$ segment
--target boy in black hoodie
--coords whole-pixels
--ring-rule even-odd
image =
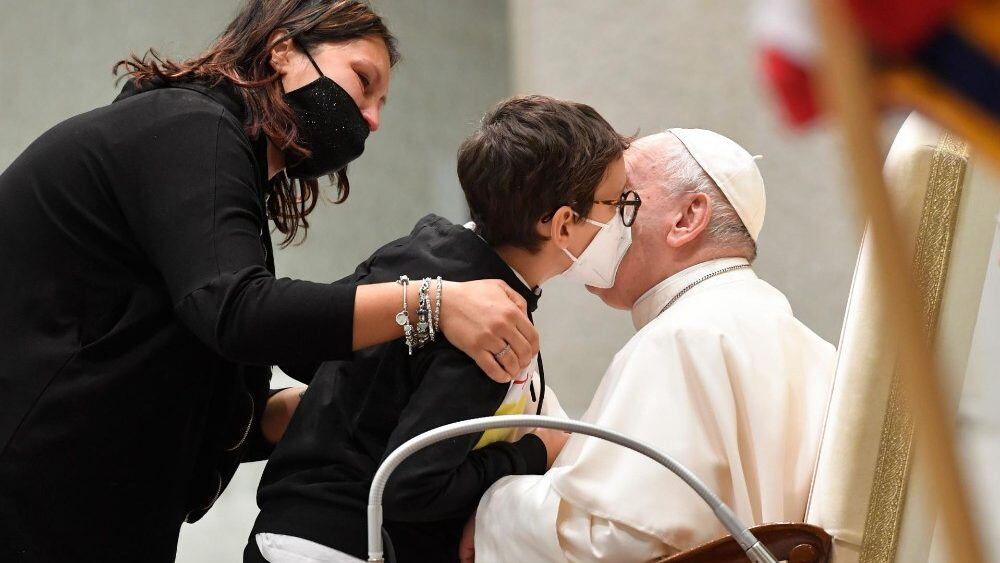
[[[353,361],[324,363],[317,371],[284,436],[271,455],[258,492],[260,511],[245,553],[245,562],[334,561],[343,554],[366,558],[366,505],[371,481],[381,461],[403,442],[425,431],[456,421],[496,414],[557,412],[550,395],[546,402],[540,359],[516,380],[502,385],[488,378],[473,362],[441,336],[410,353],[404,339],[356,352]],[[536,309],[542,282],[572,267],[605,224],[617,219],[624,206],[625,175],[622,154],[628,143],[590,106],[538,96],[508,99],[486,114],[480,126],[458,149],[458,174],[474,223],[458,226],[432,214],[420,220],[410,234],[383,247],[358,267],[353,277],[359,284],[394,281],[405,275],[415,283],[439,276],[456,281],[500,278],[524,297],[530,313]],[[384,528],[399,563],[457,561],[461,530],[483,494],[497,480],[510,474],[543,474],[566,441],[563,433],[538,429],[527,434],[510,429],[465,436],[434,444],[407,459],[389,479],[383,500]],[[495,361],[502,361],[511,348],[498,341]],[[428,298],[435,303],[437,286],[431,282]],[[441,295],[441,307],[447,307],[447,293]]]

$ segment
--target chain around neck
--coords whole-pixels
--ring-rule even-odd
[[[677,300],[693,288],[701,283],[719,275],[740,269],[747,269],[752,266],[749,264],[740,264],[738,265],[730,266],[710,273],[689,284],[682,289],[672,298],[668,302],[663,308],[661,308],[657,316],[661,314],[674,304]]]

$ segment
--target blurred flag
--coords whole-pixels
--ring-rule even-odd
[[[760,67],[778,100],[786,121],[797,128],[811,123],[820,114],[815,87],[814,69],[819,49],[818,38],[810,0],[758,0],[752,13],[754,30],[760,47]]]
[[[992,0],[823,0],[845,2],[853,19],[868,47],[870,61],[875,71],[880,91],[875,93],[883,101],[920,110],[972,139],[995,144],[996,154],[1000,154],[1000,2]],[[787,122],[796,127],[810,125],[822,113],[817,101],[815,78],[819,40],[811,0],[759,0],[755,7],[753,23],[760,47],[761,71],[777,97]]]

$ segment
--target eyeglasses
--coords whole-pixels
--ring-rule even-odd
[[[595,200],[591,202],[594,204],[617,206],[619,212],[626,227],[631,227],[634,222],[642,202],[640,197],[637,192],[630,190],[623,193],[618,199],[606,200]],[[551,220],[555,212],[547,214],[541,218],[541,223],[546,223]],[[575,203],[570,203],[569,206],[575,206]]]
[[[616,206],[626,227],[631,227],[634,222],[642,203],[641,199],[636,191],[631,190],[623,192],[618,200],[596,200],[592,202],[595,204]]]

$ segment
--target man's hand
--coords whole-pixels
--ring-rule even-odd
[[[473,563],[475,559],[475,545],[474,541],[475,529],[475,513],[469,519],[464,527],[459,546],[459,553],[460,563]]]
[[[282,437],[300,401],[301,395],[306,391],[307,387],[303,386],[284,389],[268,399],[261,421],[261,430],[265,439],[272,444],[276,444]]]
[[[564,446],[570,435],[570,434],[560,430],[545,428],[536,428],[531,432],[540,438],[545,446],[547,457],[547,468],[551,468],[556,458],[559,454]]]

